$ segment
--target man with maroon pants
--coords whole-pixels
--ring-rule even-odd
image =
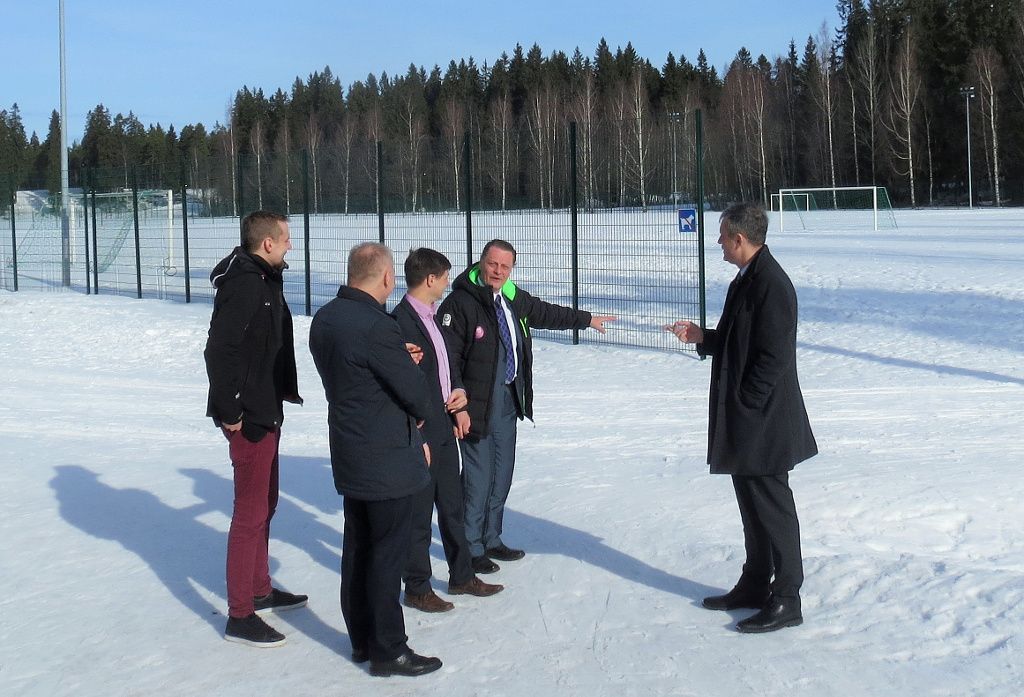
[[[261,210],[247,215],[242,222],[242,244],[215,266],[210,279],[217,290],[204,358],[210,383],[207,414],[227,437],[233,469],[234,499],[227,554],[227,583],[229,614],[224,639],[258,647],[273,647],[285,643],[285,637],[261,620],[260,614],[305,606],[308,597],[284,592],[271,586],[268,557],[269,527],[278,501],[278,453],[284,401],[302,404],[298,391],[291,316],[283,294],[284,255],[292,248],[286,217]]]

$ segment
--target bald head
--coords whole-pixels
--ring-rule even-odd
[[[394,265],[392,251],[386,246],[378,243],[366,242],[355,246],[350,251],[348,259],[347,285],[364,291],[377,298],[379,302],[384,303],[394,288]]]

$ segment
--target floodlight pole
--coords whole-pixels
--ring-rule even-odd
[[[673,205],[678,205],[678,195],[679,189],[677,171],[677,137],[676,133],[679,116],[679,112],[669,112],[671,127],[672,157],[672,176],[673,198]]]
[[[59,0],[59,31],[60,53],[60,108],[61,188],[60,208],[61,212],[62,268],[62,286],[67,287],[71,286],[70,271],[70,235],[69,212],[69,182],[67,101],[66,90],[66,61],[64,7],[64,0]]]
[[[973,196],[972,173],[971,160],[972,162],[971,149],[970,126],[970,99],[974,98],[975,94],[975,89],[972,85],[960,88],[960,93],[965,99],[966,123],[967,161],[968,196],[969,208],[973,209]]]

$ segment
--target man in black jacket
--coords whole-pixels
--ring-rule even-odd
[[[382,306],[396,285],[391,251],[384,245],[364,242],[349,251],[347,285],[341,287],[336,298],[317,311],[310,328],[310,349],[326,391],[331,459],[336,490],[344,497],[344,530],[341,581],[341,606],[352,645],[352,657],[356,663],[370,660],[370,672],[377,676],[426,674],[442,667],[440,659],[416,655],[408,646],[400,598],[402,574],[408,559],[413,497],[429,484],[429,452],[417,428],[430,414],[426,381],[407,350],[397,322]]]
[[[430,587],[431,565],[429,550],[432,534],[431,521],[435,503],[438,511],[438,527],[449,570],[448,594],[465,594],[483,597],[494,595],[503,589],[502,585],[484,583],[473,573],[469,545],[465,535],[463,491],[461,482],[457,441],[469,433],[470,418],[466,410],[467,396],[441,331],[436,320],[436,306],[447,288],[451,264],[443,254],[427,247],[410,250],[404,265],[407,293],[393,312],[406,342],[421,347],[422,355],[419,366],[424,375],[430,395],[430,410],[423,429],[431,453],[430,484],[415,496],[413,504],[413,528],[409,560],[405,573],[405,606],[428,612],[444,612],[454,608],[453,604],[438,597]]]
[[[517,420],[533,417],[532,354],[531,329],[567,329],[592,327],[604,334],[604,323],[616,319],[549,303],[534,297],[508,280],[516,261],[516,250],[507,241],[496,239],[485,244],[480,261],[461,274],[454,283],[452,292],[440,307],[443,326],[469,398],[470,432],[462,442],[466,532],[476,573],[489,573],[499,570],[493,560],[513,561],[524,557],[524,550],[508,548],[501,538],[504,507],[511,485],[514,467]]]
[[[713,610],[756,609],[760,612],[738,623],[737,630],[747,633],[768,632],[803,623],[799,593],[803,578],[797,513],[787,473],[817,452],[798,381],[796,360],[797,298],[792,283],[765,244],[768,221],[764,209],[755,204],[735,204],[722,213],[719,240],[725,260],[741,269],[729,289],[718,327],[706,330],[688,321],[679,321],[668,327],[683,343],[696,343],[699,354],[712,356],[707,459],[713,474],[731,474],[743,526],[746,558],[739,581],[728,594],[705,598],[702,605]]]
[[[285,637],[266,624],[258,614],[304,606],[308,596],[291,594],[272,587],[268,564],[269,527],[278,501],[278,454],[284,401],[302,404],[298,392],[291,316],[283,294],[282,270],[288,267],[283,258],[291,246],[286,217],[261,210],[247,215],[242,223],[243,244],[217,264],[210,276],[216,292],[205,357],[209,381],[208,414],[228,439],[234,479],[234,502],[227,549],[227,582],[229,614],[224,638],[260,648],[283,645]]]

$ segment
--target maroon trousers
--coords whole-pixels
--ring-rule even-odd
[[[228,537],[226,573],[229,616],[239,618],[254,613],[253,598],[271,593],[268,557],[269,528],[278,500],[278,455],[280,430],[268,432],[258,443],[249,442],[238,430],[229,435],[229,450],[234,473],[234,500],[232,517]]]

